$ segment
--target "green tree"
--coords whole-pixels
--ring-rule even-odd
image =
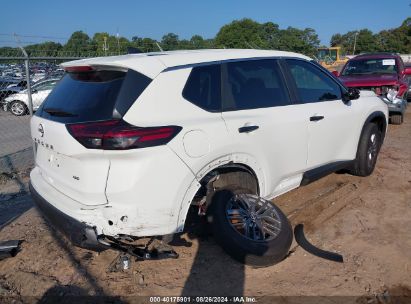
[[[261,36],[263,43],[263,48],[274,49],[280,49],[281,32],[279,28],[278,24],[272,23],[273,22],[268,22],[261,25]]]
[[[30,46],[25,47],[25,49],[29,56],[45,56],[54,57],[59,55],[59,53],[63,48],[63,46],[59,43],[53,42],[51,41],[47,41],[39,44],[28,45]]]
[[[262,33],[261,29],[261,25],[257,22],[250,19],[244,18],[246,19],[236,20],[226,25],[225,25],[220,29],[215,38],[216,47],[233,48],[255,48],[260,46],[262,41],[260,36]]]
[[[97,56],[114,55],[124,54],[127,53],[127,47],[132,46],[132,43],[127,39],[123,37],[119,37],[109,34],[105,32],[98,32],[100,33],[95,33],[92,39],[91,43],[93,51],[95,52]]]
[[[335,33],[337,34],[333,34],[331,38],[330,43],[331,47],[342,46],[343,40],[342,35],[339,33]]]
[[[161,44],[162,48],[166,51],[179,49],[179,36],[173,33],[168,33],[162,37]]]
[[[358,31],[349,31],[348,33],[342,34],[338,33],[333,35],[330,42],[331,46],[336,47],[334,46],[339,46],[342,48],[342,52],[346,54],[351,54],[353,53],[354,43],[356,38],[357,32]]]
[[[64,46],[62,51],[62,55],[75,56],[87,56],[91,53],[93,52],[91,41],[90,37],[85,33],[81,31],[75,31],[71,36],[67,42]]]
[[[331,39],[330,44],[333,46],[341,46],[346,53],[351,54],[354,52],[354,43],[355,45],[355,54],[370,52],[386,52],[407,53],[411,53],[411,18],[406,18],[398,28],[383,30],[375,34],[367,29],[363,29],[356,31],[351,31],[344,34],[334,34]]]
[[[408,19],[404,20],[400,27],[394,29],[388,30],[389,34],[386,49],[389,51],[394,51],[402,53],[411,53],[411,18],[406,18]]]
[[[370,30],[366,29],[361,29],[363,30],[358,31],[356,42],[356,45],[355,54],[358,54],[368,52],[373,52],[378,51],[376,47],[376,43],[377,39],[376,38]]]
[[[144,38],[136,36],[134,36],[133,35],[131,43],[132,42],[131,46],[135,47],[142,51],[143,52],[150,52],[159,51],[158,47],[156,44],[156,40],[149,38]]]
[[[207,42],[202,36],[198,35],[193,35],[190,40],[190,43],[193,49],[201,49],[208,48],[209,46]]]
[[[281,31],[279,37],[279,42],[278,49],[287,51],[291,51],[305,54],[311,56],[315,55],[317,51],[316,51],[319,45],[319,41],[318,36],[313,29],[309,28],[302,30],[293,27],[289,27],[286,29]]]
[[[235,48],[253,48],[274,49],[304,53],[308,55],[312,55],[316,53],[316,49],[319,44],[318,36],[314,29],[308,28],[302,30],[292,27],[281,30],[277,24],[270,22],[261,24],[250,19],[243,19],[241,20],[236,20],[222,27],[215,38],[215,42],[218,47]]]
[[[4,46],[6,47],[0,47],[0,56],[7,57],[23,57],[23,55],[20,49],[11,47]]]

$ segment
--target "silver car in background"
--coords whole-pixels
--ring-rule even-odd
[[[29,104],[28,99],[27,88],[15,94],[10,95],[2,101],[2,108],[6,111],[10,111],[13,115],[20,116],[25,115],[29,113]],[[53,78],[41,81],[35,84],[31,87],[32,95],[33,111],[36,111],[43,102],[60,79],[58,78]]]

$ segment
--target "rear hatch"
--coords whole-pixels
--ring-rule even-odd
[[[110,166],[110,159],[99,145],[102,140],[99,136],[101,126],[121,122],[121,119],[130,107],[149,84],[151,79],[133,70],[99,66],[79,66],[72,68],[67,68],[67,72],[40,107],[31,120],[31,132],[36,148],[36,163],[44,179],[57,190],[75,200],[86,205],[100,205],[108,203],[105,192]]]

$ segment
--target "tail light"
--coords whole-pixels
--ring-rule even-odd
[[[70,72],[68,73],[75,72],[88,72],[93,70],[94,69],[90,66],[69,66],[64,68],[66,72]]]
[[[166,144],[179,133],[182,128],[178,126],[146,127],[148,128],[133,126],[122,120],[111,120],[107,121],[84,123],[67,124],[66,127],[70,134],[80,143],[85,147],[91,149],[114,150],[123,150],[141,148],[162,145]]]

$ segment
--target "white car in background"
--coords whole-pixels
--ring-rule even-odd
[[[87,248],[118,248],[134,238],[164,236],[182,232],[191,210],[208,220],[215,239],[229,255],[243,263],[264,266],[279,262],[287,255],[293,236],[288,218],[269,200],[293,189],[307,184],[335,171],[345,169],[353,175],[368,176],[373,172],[386,131],[388,115],[387,105],[372,92],[348,89],[325,69],[306,56],[289,52],[254,50],[204,50],[154,53],[87,59],[65,63],[66,74],[31,119],[31,135],[36,147],[35,167],[31,172],[30,188],[35,203],[52,224],[66,234],[74,244]]]
[[[18,93],[11,95],[4,99],[3,104],[3,110],[8,111],[17,116],[21,116],[29,113],[29,103],[28,98],[27,89],[21,91]],[[32,95],[33,111],[36,111],[46,98],[57,83],[60,79],[55,78],[53,79],[49,79],[39,82],[35,84],[31,87]]]

